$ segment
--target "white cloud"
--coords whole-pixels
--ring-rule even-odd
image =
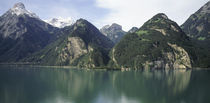
[[[182,24],[190,15],[196,11],[203,5],[207,2],[209,1],[207,0],[160,0],[96,0],[96,4],[98,7],[105,8],[109,9],[111,11],[108,15],[103,18],[100,23],[104,25],[107,24],[113,23],[114,22],[122,25],[124,30],[128,30],[132,27],[135,26],[139,27],[145,22],[153,16],[158,13],[164,13],[169,16],[169,18],[175,21],[179,24]]]
[[[36,5],[29,5],[29,7],[33,10],[31,11],[36,11],[36,14],[41,16],[40,17],[40,18],[45,20],[53,18],[57,18],[61,17],[64,18],[68,18],[70,17],[75,20],[79,18],[80,16],[79,12],[77,12],[74,8],[68,7],[70,8],[65,7],[61,7],[63,6],[61,5],[54,6],[54,4],[52,5],[42,7],[41,5],[41,7]]]
[[[50,18],[57,17],[55,18],[61,17],[66,18],[70,17],[74,19],[80,18],[79,17],[80,14],[74,9],[67,8],[59,6],[55,6],[57,7],[52,7],[49,11],[48,17],[49,15]]]

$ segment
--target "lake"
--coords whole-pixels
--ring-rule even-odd
[[[0,103],[210,103],[210,71],[206,70],[188,71],[125,71],[114,71],[92,70],[73,69],[51,68],[37,67],[23,66],[0,66]]]

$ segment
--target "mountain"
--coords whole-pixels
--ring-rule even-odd
[[[41,49],[47,45],[50,41],[53,35],[51,34],[57,29],[41,20],[36,14],[32,13],[25,9],[25,7],[23,3],[16,3],[14,6],[1,16],[0,17],[0,62],[16,62],[21,59]]]
[[[115,45],[110,54],[111,54],[111,60],[109,64],[110,66],[124,69],[127,68],[139,69],[143,68],[148,69],[183,69],[192,68],[192,61],[193,57],[190,56],[193,54],[193,48],[189,38],[188,37],[176,23],[168,18],[165,14],[161,13],[156,15],[146,22],[139,30],[134,33],[130,33],[125,35],[120,42]]]
[[[109,51],[113,46],[113,42],[105,36],[93,25],[87,21],[83,19],[78,19],[74,25],[67,27],[60,31],[65,34],[56,41],[52,43],[40,51],[27,58],[26,58],[22,61],[41,63],[39,64],[46,65],[68,65],[72,66],[91,67],[95,67],[104,66],[108,63],[109,59],[108,55]]]
[[[106,36],[110,39],[115,43],[119,42],[119,41],[126,33],[126,32],[122,30],[122,26],[115,23],[114,22],[111,26],[107,25],[101,28],[100,31]]]
[[[46,20],[44,21],[50,24],[55,27],[61,28],[65,28],[64,27],[72,25],[74,22],[71,18],[66,18],[66,19],[59,17],[61,18],[55,18],[48,20]]]
[[[196,12],[190,16],[182,26],[181,26],[182,28],[188,36],[192,38],[193,44],[196,49],[195,48],[196,55],[196,59],[193,61],[195,62],[197,67],[205,68],[209,68],[210,66],[210,62],[209,64],[210,58],[210,23],[210,1],[209,1]]]
[[[129,33],[133,33],[137,31],[139,29],[137,27],[133,27],[127,32]]]
[[[30,17],[39,19],[39,18],[36,14],[31,12],[27,10],[26,9],[24,4],[20,2],[15,4],[14,4],[13,8],[12,8],[6,13],[10,14],[10,13],[14,15],[20,16],[21,15],[25,15],[30,16]]]
[[[183,30],[184,30],[187,35],[193,38],[200,40],[210,39],[210,1],[203,6],[196,12],[189,17],[185,23],[181,26]]]

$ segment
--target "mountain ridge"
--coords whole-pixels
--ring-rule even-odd
[[[196,57],[195,62],[197,63],[197,67],[201,67],[206,68],[210,67],[210,65],[208,61],[210,61],[210,42],[210,8],[210,1],[205,4],[197,11],[188,18],[181,26],[184,32],[192,39],[194,46],[196,49]]]
[[[57,38],[53,36],[56,36],[52,33],[57,30],[57,29],[46,23],[40,19],[28,12],[25,8],[24,4],[20,3],[16,3],[13,8],[8,10],[8,11],[1,16],[0,17],[0,62],[16,62],[24,57],[29,55],[34,52],[39,50],[46,46],[50,41],[51,43],[51,38]],[[17,13],[18,12],[19,14],[14,13],[12,10],[14,7]]]
[[[189,40],[189,39],[181,29],[178,25],[178,24],[173,21],[170,20],[165,14],[161,13],[159,13],[146,22],[144,24],[138,31],[134,33],[126,34],[124,38],[117,44],[115,46],[112,50],[111,52],[112,56],[111,55],[112,60],[111,65],[123,69],[128,68],[139,69],[137,68],[154,69],[185,69],[192,68],[192,60],[188,52],[190,45],[190,43],[188,46]]]
[[[113,45],[112,41],[102,34],[100,32],[96,27],[86,20],[82,19],[78,19],[74,25],[64,28],[69,30],[69,31],[65,33],[66,34],[53,43],[52,43],[45,48],[39,52],[34,54],[34,55],[24,59],[23,61],[27,61],[34,62],[47,65],[68,65],[73,66],[88,67],[92,67],[105,66],[108,62],[109,58],[108,56],[108,52],[113,46]]]
[[[181,25],[182,29],[186,32],[187,35],[193,38],[200,40],[210,39],[210,29],[209,31],[210,25],[210,20],[209,22],[210,16],[210,1],[208,2],[197,11],[189,17],[186,21],[186,22]]]
[[[60,18],[53,18],[49,20],[43,20],[46,22],[50,24],[55,27],[61,28],[65,28],[64,27],[73,25],[74,21],[73,22],[72,18],[64,18],[58,17]]]

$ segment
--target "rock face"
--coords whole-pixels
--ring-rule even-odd
[[[165,57],[167,57],[164,59],[168,60],[168,63],[166,63],[166,67],[164,68],[168,69],[173,68],[181,69],[192,68],[191,61],[190,57],[187,52],[183,47],[180,47],[175,44],[172,44],[168,43],[169,46],[173,49],[173,53],[171,52],[166,53]]]
[[[109,38],[115,43],[119,42],[122,37],[126,34],[126,32],[122,30],[122,26],[119,25],[115,23],[114,22],[111,26],[107,25],[101,28],[100,30],[103,34]]]
[[[199,40],[203,40],[210,39],[210,28],[209,30],[210,26],[210,1],[207,3],[196,12],[189,17],[185,23],[181,26],[183,30],[184,30],[187,35],[193,38],[195,38]]]
[[[81,56],[85,54],[87,54],[88,50],[87,50],[84,42],[81,38],[77,37],[69,37],[67,41],[67,42],[66,46],[62,49],[60,54],[59,54],[58,58],[60,58],[61,62],[65,62],[67,61],[71,64],[77,59]]]
[[[39,63],[45,65],[66,65],[84,67],[89,67],[87,68],[95,67],[104,66],[108,64],[109,59],[108,55],[109,51],[113,46],[113,42],[101,33],[97,28],[87,21],[83,19],[79,19],[81,20],[77,20],[77,21],[73,26],[67,27],[60,31],[65,34],[56,41],[46,47],[39,52],[35,53],[34,55],[24,59],[23,61],[26,61]]]
[[[26,10],[24,4],[20,3],[18,3],[14,5],[14,7],[10,9],[4,14],[0,17],[0,62],[16,62],[21,59],[41,49],[47,45],[52,37],[52,32],[56,29],[43,21],[36,16],[35,14],[30,12]]]
[[[188,50],[189,52],[191,47],[189,38],[186,35],[177,24],[169,19],[168,18],[165,14],[160,13],[156,15],[145,23],[139,30],[134,33],[127,34],[112,50],[111,55],[112,53],[112,63],[109,63],[115,66],[120,68],[147,69],[183,69],[192,68],[191,59],[191,58],[188,52]]]
[[[137,27],[133,27],[127,32],[129,33],[133,33],[137,31],[139,29]]]

